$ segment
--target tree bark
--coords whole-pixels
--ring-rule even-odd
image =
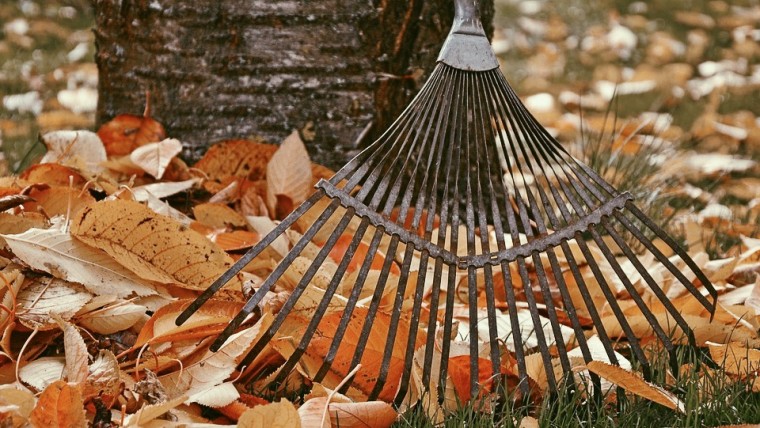
[[[453,0],[158,0],[94,0],[96,11],[96,59],[100,73],[98,120],[99,124],[121,113],[138,113],[143,110],[146,90],[150,93],[153,116],[165,125],[168,134],[183,141],[187,160],[196,160],[211,143],[227,138],[260,136],[276,144],[294,129],[311,129],[305,135],[313,160],[337,169],[364,144],[387,128],[409,101],[433,66],[438,51],[449,30],[453,14]],[[482,0],[483,20],[490,34],[493,12],[493,0]]]

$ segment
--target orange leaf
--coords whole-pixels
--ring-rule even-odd
[[[105,146],[108,156],[121,156],[129,154],[136,148],[148,143],[161,141],[166,137],[166,133],[162,125],[158,122],[150,117],[127,114],[122,114],[117,116],[110,121],[103,124],[97,132],[102,141]]]
[[[19,177],[33,183],[44,183],[50,185],[69,186],[70,182],[70,177],[74,186],[79,186],[86,182],[82,175],[70,168],[56,163],[47,163],[43,164],[35,164],[26,169]]]
[[[58,427],[62,428],[77,427],[82,427],[86,426],[85,414],[81,394],[79,390],[70,386],[62,380],[58,380],[47,387],[42,393],[36,406],[32,412],[30,420],[34,426],[50,428]]]
[[[224,328],[232,317],[236,315],[242,307],[242,303],[217,300],[211,299],[198,309],[182,326],[176,326],[175,319],[193,300],[182,300],[173,302],[158,309],[149,320],[145,323],[132,348],[137,349],[148,343],[159,343],[167,341],[171,337],[183,333],[192,336],[195,332],[195,337],[207,337],[213,335],[217,331]],[[198,335],[203,333],[205,336]]]
[[[260,237],[257,233],[241,230],[236,230],[231,232],[218,234],[214,235],[213,241],[224,251],[235,251],[245,249],[251,247],[260,241]]]
[[[449,358],[449,375],[451,378],[457,395],[462,403],[468,402],[471,398],[470,381],[470,356],[464,355]],[[478,383],[481,392],[490,392],[494,377],[493,375],[492,364],[490,360],[482,358],[478,358]]]

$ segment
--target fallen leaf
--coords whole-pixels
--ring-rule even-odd
[[[34,269],[46,272],[58,278],[82,284],[91,292],[97,295],[113,295],[119,297],[127,297],[133,295],[143,296],[156,294],[156,289],[116,261],[103,251],[87,246],[59,228],[54,227],[49,229],[31,229],[16,235],[2,235],[16,256]]]
[[[198,392],[190,396],[187,401],[191,403],[197,403],[207,407],[218,408],[226,406],[238,399],[240,394],[232,382],[226,382],[208,389]]]
[[[19,381],[33,388],[37,391],[42,391],[54,382],[61,380],[65,372],[65,357],[41,357],[22,366],[19,370]]]
[[[121,391],[122,379],[121,381],[119,363],[115,355],[110,350],[101,350],[98,356],[89,367],[89,375],[86,381],[83,394],[85,398],[95,396],[107,396],[116,397]]]
[[[87,302],[91,301],[92,296],[84,287],[78,284],[54,278],[45,277],[27,278],[17,296],[18,320],[25,326],[32,329],[47,330],[54,329],[56,325],[50,314],[57,314],[64,320],[69,321]]]
[[[276,218],[282,218],[304,201],[312,191],[311,185],[312,177],[311,162],[307,151],[297,132],[294,132],[284,140],[267,165],[267,173],[266,177],[267,183],[266,202],[270,213],[277,213]],[[289,206],[283,206],[283,200],[288,200]]]
[[[57,427],[61,428],[82,427],[86,426],[86,421],[83,401],[79,389],[71,386],[63,381],[56,381],[45,389],[40,396],[37,404],[31,414],[30,420],[33,425],[39,427]]]
[[[63,216],[67,219],[89,204],[94,203],[95,199],[90,194],[68,186],[53,186],[42,189],[33,189],[29,192],[29,196],[35,200],[25,204],[25,210],[34,212],[40,207],[48,217]]]
[[[19,177],[33,183],[44,183],[53,186],[70,186],[79,187],[87,181],[80,173],[69,167],[55,163],[34,164],[26,169]]]
[[[317,397],[309,400],[299,407],[298,411],[303,427],[313,427],[320,426],[321,419],[326,410],[330,422],[325,427],[358,428],[378,428],[389,427],[396,421],[398,414],[389,403],[377,401],[354,403],[328,403],[328,397]]]
[[[243,303],[211,299],[202,306],[184,323],[180,326],[176,326],[176,320],[180,313],[186,309],[193,300],[182,300],[170,303],[158,309],[142,328],[132,348],[137,350],[146,344],[155,344],[179,338],[196,338],[207,337],[221,332],[228,323],[242,308]]]
[[[742,378],[746,378],[753,375],[760,370],[760,350],[756,349],[752,349],[738,342],[734,342],[727,344],[706,343],[712,358],[727,374],[736,375]]]
[[[293,404],[283,398],[280,402],[257,406],[245,412],[238,421],[238,428],[301,428],[301,423],[299,414]]]
[[[90,131],[83,130],[73,131],[63,130],[65,131],[55,131],[45,134],[42,138],[48,150],[44,157],[41,159],[40,163],[58,163],[82,171],[97,173],[102,171],[101,163],[106,160],[106,151],[101,140],[98,135]]]
[[[197,290],[204,290],[216,279],[231,267],[233,261],[227,254],[201,235],[164,216],[159,215],[140,203],[122,200],[114,200],[96,203],[84,209],[72,221],[71,233],[74,237],[91,246],[102,250],[143,279],[168,284],[175,284]],[[228,288],[240,290],[240,279],[234,279],[227,284]]]
[[[250,346],[262,336],[271,322],[271,317],[267,314],[260,319],[255,325],[230,336],[217,352],[207,351],[205,355],[192,365],[184,367],[183,370],[159,377],[160,381],[170,396],[175,396],[183,394],[192,395],[219,385],[226,380],[243,358]]]
[[[136,148],[146,144],[163,140],[166,136],[166,132],[161,124],[148,116],[139,116],[128,114],[122,114],[115,117],[111,120],[105,123],[98,129],[97,134],[102,140],[106,151],[109,156],[117,156],[130,154]]]
[[[134,149],[130,155],[130,160],[156,179],[161,179],[163,176],[172,159],[182,151],[182,144],[178,139],[168,138],[159,142],[146,144]]]
[[[222,229],[230,227],[235,228],[248,228],[248,222],[245,217],[233,209],[226,205],[222,204],[207,203],[203,203],[193,206],[193,215],[197,221],[212,228],[218,229]]]
[[[134,413],[125,417],[123,427],[141,427],[150,422],[160,417],[169,411],[175,408],[187,400],[187,395],[181,395],[181,396],[159,403],[144,406]]]
[[[652,384],[644,380],[636,374],[632,372],[617,366],[597,361],[589,361],[585,366],[589,371],[617,385],[631,393],[662,405],[673,410],[677,410],[681,413],[685,413],[685,408],[684,403],[673,394],[658,386]]]
[[[115,333],[129,329],[146,316],[147,308],[143,306],[128,302],[121,301],[114,304],[79,315],[75,318],[77,323],[88,330],[97,333],[106,335]]]
[[[254,181],[262,179],[266,176],[267,165],[279,146],[269,144],[265,144],[260,141],[240,140],[226,140],[212,145],[202,158],[193,166],[204,172],[210,180],[219,181],[231,176],[245,178]]]
[[[17,427],[21,427],[28,423],[29,418],[36,404],[36,399],[34,395],[18,384],[8,384],[0,386],[0,408],[3,408],[0,412],[0,417],[7,426]]]
[[[69,383],[79,384],[87,380],[89,373],[89,355],[87,351],[87,347],[77,328],[72,324],[61,319],[57,315],[54,319],[64,333],[64,354],[66,362],[66,369],[67,379]]]

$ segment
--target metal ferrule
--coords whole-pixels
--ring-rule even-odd
[[[454,22],[451,30],[439,54],[438,61],[463,71],[485,71],[494,69],[499,67],[499,63],[487,38],[480,17],[478,0],[455,0],[456,9]]]

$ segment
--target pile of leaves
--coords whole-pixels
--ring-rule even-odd
[[[371,334],[361,364],[349,373],[349,362],[360,333],[361,321],[351,322],[330,374],[318,384],[311,380],[323,361],[346,302],[345,296],[335,296],[298,368],[290,374],[275,400],[268,383],[293,350],[315,310],[312,303],[321,300],[334,263],[325,262],[269,345],[246,366],[240,363],[265,331],[324,241],[318,234],[265,298],[261,315],[248,321],[215,353],[208,350],[211,343],[300,236],[298,224],[264,251],[184,325],[176,326],[175,317],[203,290],[312,192],[314,181],[333,172],[312,163],[296,131],[278,146],[245,139],[219,142],[192,168],[178,158],[182,143],[167,137],[164,128],[146,112],[143,116],[119,115],[97,131],[54,131],[43,136],[48,154],[21,174],[0,179],[0,280],[0,379],[0,414],[15,425],[82,426],[87,420],[97,425],[158,426],[214,423],[247,426],[388,426],[399,416],[391,404],[403,372],[402,358],[408,338],[397,336],[387,383],[376,402],[367,402],[384,350],[388,310],[396,294],[392,285],[386,290]],[[693,329],[699,346],[705,346],[722,371],[703,367],[705,377],[719,375],[759,392],[760,342],[757,337],[760,307],[760,240],[745,238],[741,255],[711,261],[695,242],[692,254],[722,294],[714,318],[665,271],[658,271],[652,259],[652,272]],[[420,402],[431,420],[439,421],[469,399],[469,357],[466,339],[473,321],[465,303],[457,300],[449,377],[421,384],[421,360],[413,366],[412,386],[405,405]],[[585,364],[577,349],[570,352],[577,375],[598,374],[610,390],[612,384],[677,411],[684,411],[684,403],[672,392],[644,381],[621,353],[618,366],[611,365],[592,329],[588,338],[595,360]],[[620,301],[637,336],[655,352],[660,345],[647,321],[630,299]],[[538,397],[549,388],[539,353],[528,356],[528,372]],[[600,294],[597,304],[609,335],[623,338],[620,327]],[[511,327],[507,312],[497,312],[497,329],[509,348]],[[536,344],[535,330],[524,328],[522,342],[528,347]],[[360,321],[368,303],[360,299],[351,319]],[[513,358],[503,361],[503,376],[516,373]],[[337,294],[350,293],[352,276],[349,271]],[[481,408],[487,410],[497,391],[480,396]],[[653,303],[653,312],[668,326],[666,310]],[[341,259],[348,241],[329,255],[335,264]],[[533,326],[527,309],[518,311],[519,322]],[[445,398],[432,397],[440,382],[447,385]],[[573,329],[562,327],[564,343],[572,344]],[[478,374],[488,392],[494,374]],[[389,283],[398,282],[399,266],[393,266]],[[399,257],[380,250],[375,261]],[[408,321],[402,316],[399,332],[409,331]],[[418,341],[418,358],[424,357],[424,341]],[[405,305],[412,306],[413,294],[405,293]],[[554,340],[546,319],[545,336]],[[686,228],[701,227],[694,221],[684,223]],[[427,298],[421,310],[432,311]],[[418,329],[418,337],[435,333]],[[349,382],[345,395],[336,391]],[[374,291],[369,280],[364,294]],[[620,258],[624,269],[632,261]],[[584,266],[581,274],[593,277]]]

